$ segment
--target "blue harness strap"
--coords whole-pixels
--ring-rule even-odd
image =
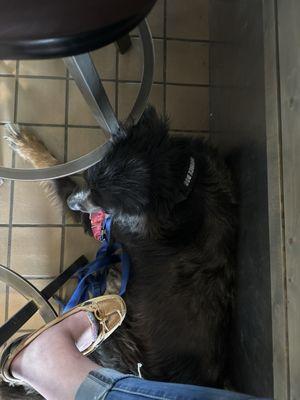
[[[121,286],[119,292],[120,297],[125,293],[130,274],[130,259],[128,254],[123,250],[123,246],[119,243],[114,243],[110,244],[110,235],[112,219],[109,215],[105,221],[104,225],[105,235],[103,235],[103,243],[96,255],[95,260],[80,269],[77,273],[78,282],[77,286],[69,300],[62,310],[65,312],[90,298],[91,298],[103,295],[106,289],[107,276],[110,268],[115,264],[121,262],[121,269],[122,273]],[[121,250],[121,254],[116,254],[117,250]]]

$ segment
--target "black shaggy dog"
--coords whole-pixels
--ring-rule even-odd
[[[148,108],[138,124],[113,137],[105,157],[85,174],[86,188],[76,189],[68,199],[69,206],[74,210],[89,212],[102,208],[113,216],[112,240],[123,243],[132,261],[132,275],[124,297],[128,311],[124,324],[98,349],[96,356],[100,364],[123,372],[137,374],[138,363],[142,363],[141,374],[145,379],[219,387],[223,385],[227,352],[228,330],[233,294],[236,210],[236,204],[230,173],[213,148],[201,138],[169,136],[167,122],[157,116],[154,108]],[[64,180],[55,182],[57,191],[64,184],[64,195],[69,194]],[[15,139],[11,139],[15,148],[21,155],[20,146]]]

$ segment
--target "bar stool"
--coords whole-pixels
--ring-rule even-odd
[[[25,2],[20,0],[12,0],[1,5],[0,22],[0,59],[41,59],[58,57],[62,58],[99,124],[109,136],[117,132],[121,128],[107,96],[99,76],[88,52],[104,46],[116,41],[121,51],[125,52],[130,43],[128,33],[137,26],[143,47],[143,72],[141,86],[136,100],[127,121],[133,124],[137,123],[145,108],[152,86],[154,66],[154,54],[152,38],[148,25],[145,18],[157,0],[87,0],[83,2],[79,0],[73,0],[71,4],[60,0],[29,0]],[[19,169],[0,167],[0,178],[15,180],[23,180],[34,181],[59,178],[80,172],[97,163],[106,152],[107,143],[85,155],[67,163],[43,169]]]
[[[0,327],[0,347],[20,329],[38,310],[45,323],[47,323],[56,318],[57,314],[48,300],[55,295],[55,294],[80,268],[85,266],[89,261],[83,256],[81,256],[70,266],[41,291],[40,291],[26,279],[10,269],[0,264],[0,281],[11,287],[28,300],[28,303],[18,311]]]

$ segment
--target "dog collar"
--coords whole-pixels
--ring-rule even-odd
[[[196,165],[195,159],[191,156],[189,160],[189,164],[188,168],[184,177],[184,179],[180,186],[179,191],[178,197],[176,203],[179,203],[187,199],[187,198],[192,190],[195,181],[197,176]]]

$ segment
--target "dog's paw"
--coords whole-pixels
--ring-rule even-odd
[[[4,136],[4,138],[12,149],[17,152],[21,153],[27,148],[32,147],[33,143],[34,145],[37,140],[36,137],[32,134],[25,132],[21,130],[18,124],[6,124],[5,126],[6,132]]]
[[[22,134],[19,125],[15,124],[7,124],[5,125],[6,133],[4,136],[4,138],[12,149],[16,151],[21,146],[23,142],[22,138]]]
[[[4,138],[12,149],[17,153],[24,159],[31,159],[32,151],[34,150],[37,152],[45,150],[44,146],[38,139],[34,134],[24,131],[20,129],[19,125],[15,124],[9,124],[11,123],[5,125],[6,132]]]
[[[7,124],[5,125],[6,133],[4,137],[4,138],[12,149],[18,153],[22,152],[23,148],[27,146],[28,138],[27,140],[27,135],[24,135],[21,130],[19,125],[15,124]]]

